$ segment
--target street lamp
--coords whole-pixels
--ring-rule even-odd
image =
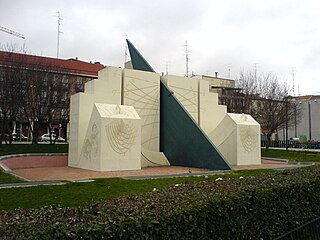
[[[309,141],[311,141],[311,135],[312,137],[311,132],[311,126],[312,128],[311,123],[311,101],[308,101],[308,110],[309,124]]]
[[[286,127],[285,134],[286,134],[285,136],[285,140],[286,152],[288,149],[288,100],[286,96],[285,103],[285,129]]]
[[[308,100],[307,99],[308,107],[308,123],[309,127],[308,125],[309,129],[309,141],[313,140],[312,139],[312,122],[311,107],[311,101],[312,103],[311,98],[314,96],[310,96]],[[314,101],[316,104],[317,100],[317,99],[315,99]],[[302,102],[299,103],[302,104]]]

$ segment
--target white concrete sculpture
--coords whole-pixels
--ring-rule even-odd
[[[96,103],[94,106],[89,123],[84,143],[82,147],[78,167],[98,171],[108,171],[131,170],[141,169],[141,162],[140,158],[141,146],[141,122],[140,118],[132,106],[104,104]]]
[[[170,165],[163,153],[159,152],[160,138],[160,75],[156,73],[110,67],[99,71],[98,78],[85,84],[85,93],[77,93],[71,97],[70,112],[69,166],[101,171],[111,171],[139,169],[143,167],[159,165]],[[165,76],[164,79],[169,88],[173,91],[176,97],[193,119],[202,129],[218,148],[228,162],[233,165],[256,164],[261,163],[260,154],[260,126],[251,116],[238,114],[227,114],[226,106],[218,105],[218,94],[210,92],[209,81],[200,77],[190,78],[174,76]]]
[[[260,136],[260,127],[259,123],[254,120],[250,115],[244,114],[234,114],[228,113],[218,126],[210,133],[209,132],[209,137],[227,160],[232,165],[250,165],[261,164]]]
[[[95,121],[90,120],[93,116],[94,103],[117,104],[121,110],[121,114],[128,117],[129,116],[133,117],[138,111],[138,116],[141,116],[140,145],[140,166],[170,165],[163,153],[159,152],[159,115],[160,103],[159,99],[160,83],[160,78],[159,74],[111,67],[108,67],[98,72],[98,79],[87,82],[85,86],[85,92],[76,94],[71,97],[70,112],[70,119],[69,162],[69,166],[76,167],[99,170],[99,171],[112,170],[109,168],[103,167],[102,162],[99,167],[84,163],[86,158],[89,163],[93,159],[100,156],[98,148],[95,143],[97,134],[104,134]],[[126,156],[133,154],[129,149],[133,143],[134,131],[131,124],[125,124],[124,120],[117,120],[105,126],[106,136],[110,145],[110,150]],[[99,113],[109,117],[114,115],[116,110],[105,106],[99,105]],[[121,104],[133,106],[133,110],[128,109],[124,110]],[[113,168],[113,170],[125,170],[121,165],[117,168]],[[136,165],[128,165],[132,169],[138,169]],[[102,147],[99,141],[99,147]]]
[[[141,118],[142,125],[141,126],[142,131],[141,142],[141,161],[142,167],[161,165],[170,165],[168,161],[162,152],[159,152],[160,138],[160,75],[156,73],[128,69],[124,69],[123,74],[123,104],[133,106]]]

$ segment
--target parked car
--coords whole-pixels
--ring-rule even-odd
[[[15,133],[13,133],[12,136],[12,140],[15,141],[20,141],[19,135],[18,135]],[[22,134],[21,135],[21,141],[29,141],[28,137],[27,137]]]
[[[49,142],[50,140],[50,135],[49,133],[45,133],[47,134],[43,134],[40,138],[40,141],[43,142]],[[60,137],[57,137],[56,142],[65,142],[65,139],[59,136]],[[51,138],[54,142],[54,140],[56,137],[56,136],[53,132],[53,134],[51,134]]]
[[[19,135],[15,134],[17,133],[12,133],[12,141],[20,141]],[[27,137],[22,134],[21,135],[21,141],[29,141],[28,137]],[[4,136],[3,140],[8,141],[9,141],[10,137],[9,134],[4,134]]]

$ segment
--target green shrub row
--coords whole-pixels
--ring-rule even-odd
[[[0,239],[7,239],[265,239],[272,239],[320,215],[320,166],[311,167],[265,174],[259,176],[234,179],[224,177],[211,181],[198,182],[169,187],[165,190],[158,190],[135,196],[130,196],[108,201],[103,201],[83,207],[73,208],[54,206],[50,206],[37,209],[6,211],[0,212]]]

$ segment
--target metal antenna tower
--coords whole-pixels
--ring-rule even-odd
[[[189,54],[187,39],[186,42],[185,48],[186,60],[186,75],[184,76],[188,77],[189,76],[188,71],[188,67],[189,59],[188,52]]]
[[[58,34],[57,39],[57,58],[59,58],[59,54],[60,40],[60,33],[64,33],[60,31],[61,21],[62,20],[64,19],[61,17],[59,10],[57,13],[57,16],[56,16],[58,20],[58,27],[57,31],[58,29],[57,34]]]

